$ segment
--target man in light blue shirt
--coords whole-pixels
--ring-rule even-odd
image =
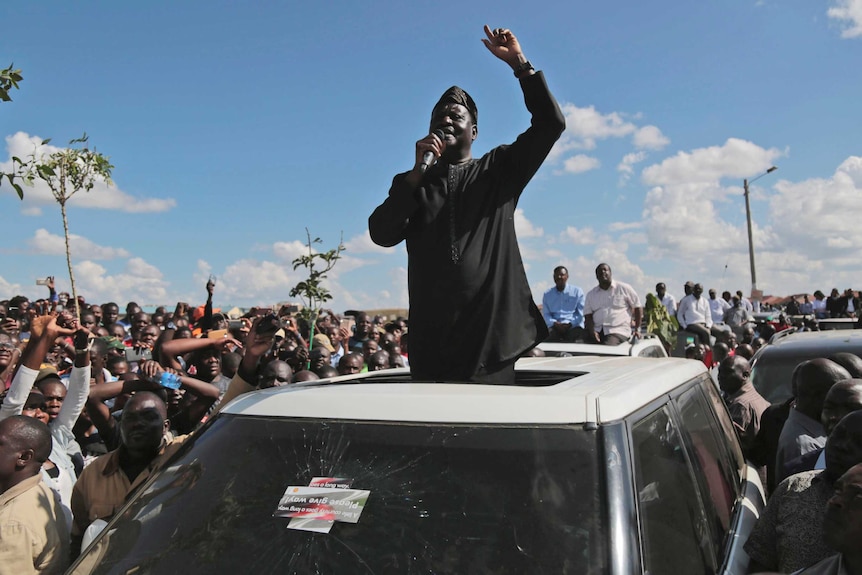
[[[543,316],[550,333],[547,342],[574,342],[583,338],[584,328],[584,317],[583,313],[585,298],[585,294],[581,288],[567,283],[569,277],[567,269],[563,266],[559,266],[554,269],[554,280],[555,286],[544,292],[542,310]]]

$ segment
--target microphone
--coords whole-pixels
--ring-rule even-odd
[[[422,161],[420,165],[420,172],[425,173],[430,165],[434,162],[435,158],[434,152],[429,150],[424,153]],[[435,129],[432,133],[442,140],[446,139],[445,138],[445,133],[440,129]]]

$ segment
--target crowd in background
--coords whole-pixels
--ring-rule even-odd
[[[180,301],[171,312],[161,307],[147,314],[135,302],[127,302],[124,315],[115,301],[92,305],[80,296],[74,301],[55,292],[52,278],[47,279],[47,298],[32,301],[19,295],[0,303],[0,460],[13,462],[0,468],[0,572],[60,572],[136,488],[195,430],[225,403],[240,393],[302,381],[408,366],[406,319],[398,317],[387,321],[359,311],[345,317],[323,309],[313,322],[293,308],[254,308],[238,317],[230,317],[213,306],[214,282],[206,283],[207,300],[196,307]]]
[[[253,308],[240,317],[231,317],[213,306],[214,282],[206,283],[207,301],[196,306],[179,301],[173,310],[159,308],[148,314],[129,301],[122,315],[117,303],[90,304],[78,297],[80,312],[48,282],[48,298],[31,301],[19,296],[0,302],[0,394],[0,461],[10,462],[0,467],[0,558],[14,572],[61,572],[139,485],[183,444],[185,438],[234,397],[251,390],[328,377],[409,366],[407,320],[355,312],[345,316],[323,309],[313,323],[294,309]],[[750,359],[772,334],[783,329],[811,329],[811,325],[789,323],[790,312],[854,317],[859,301],[846,295],[837,305],[781,311],[775,318],[714,334],[709,346],[699,340],[702,330],[693,331],[685,356],[705,362],[722,393],[746,458],[759,466],[771,499],[745,547],[757,568],[787,573],[830,559],[840,543],[829,546],[823,540],[833,492],[841,494],[862,481],[862,426],[862,359],[849,353],[801,362],[793,374],[794,398],[772,406],[752,387]],[[750,317],[745,298],[724,293],[727,306],[715,304],[715,289],[710,291],[705,314],[715,305],[726,320],[729,310],[740,309]],[[673,306],[673,317],[697,304],[704,289],[693,283],[686,305]],[[617,289],[607,265],[597,267],[598,289]],[[635,329],[641,320],[630,313],[622,320],[623,331]],[[655,297],[671,316],[666,292],[660,283]],[[590,303],[585,315],[602,318],[602,303]],[[567,272],[555,270],[559,293],[565,293]],[[604,323],[598,319],[589,326],[599,336]],[[555,319],[545,309],[553,336]],[[853,561],[846,551],[836,561]],[[565,337],[570,325],[556,331]],[[640,305],[635,293],[631,305]]]

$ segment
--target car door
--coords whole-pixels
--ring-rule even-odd
[[[710,522],[696,474],[673,406],[668,399],[657,407],[636,413],[629,421],[629,437],[640,543],[642,572],[652,575],[703,575],[716,573],[720,566],[718,551],[715,545]]]
[[[718,550],[722,573],[746,574],[749,560],[742,547],[764,503],[762,487],[754,469],[746,465],[725,406],[711,381],[702,376],[694,385],[688,386],[675,394],[673,403],[678,414],[685,446],[688,451],[708,520],[713,547]]]

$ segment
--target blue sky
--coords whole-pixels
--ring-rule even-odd
[[[22,68],[24,79],[12,102],[0,104],[0,170],[10,170],[12,155],[27,156],[42,138],[58,145],[83,134],[114,163],[114,188],[99,187],[70,201],[69,215],[78,290],[91,302],[135,300],[147,304],[202,301],[207,275],[218,276],[216,305],[253,305],[285,300],[299,276],[289,263],[302,251],[306,227],[330,249],[343,237],[347,250],[330,278],[334,309],[407,306],[405,248],[378,249],[367,236],[367,216],[386,196],[393,174],[411,168],[415,141],[427,134],[430,109],[444,89],[456,83],[470,92],[479,106],[479,135],[473,155],[513,140],[530,122],[512,72],[481,45],[483,24],[512,28],[532,63],[543,71],[567,118],[567,131],[521,198],[516,226],[535,299],[550,286],[553,266],[567,264],[572,281],[586,288],[596,285],[593,270],[601,260],[610,263],[617,279],[633,284],[642,296],[661,280],[678,296],[686,279],[733,291],[750,287],[742,182],[777,164],[780,169],[751,185],[758,285],[767,295],[862,286],[856,255],[862,243],[862,73],[862,0],[731,0],[720,3],[622,2],[323,3],[151,2],[17,3],[1,7],[0,65]],[[67,289],[59,209],[42,188],[27,189],[23,203],[6,183],[0,189],[4,241],[0,243],[0,297],[41,294],[34,279],[51,274]]]

